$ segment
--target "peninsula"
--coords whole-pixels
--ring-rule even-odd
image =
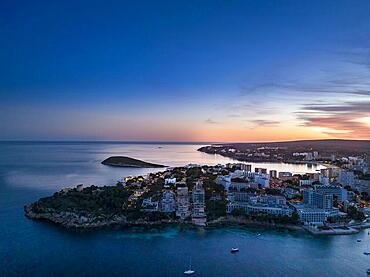
[[[140,160],[124,156],[112,156],[102,161],[102,164],[105,165],[120,167],[127,167],[146,168],[160,168],[167,167],[164,165],[156,164],[147,162]]]
[[[85,187],[81,184],[74,188],[66,188],[48,197],[42,198],[35,202],[24,207],[26,216],[33,219],[50,221],[67,228],[88,229],[110,226],[160,226],[166,224],[209,226],[242,225],[267,228],[304,229],[314,234],[349,234],[358,232],[356,228],[368,227],[369,223],[364,221],[368,212],[367,207],[370,201],[369,195],[360,189],[363,184],[370,176],[366,173],[358,171],[360,164],[364,171],[368,164],[359,158],[352,157],[346,161],[342,160],[342,167],[329,167],[317,173],[297,174],[257,168],[253,172],[251,165],[240,163],[212,166],[191,164],[181,167],[168,168],[164,171],[140,176],[127,177],[113,186],[93,186]],[[356,171],[347,169],[356,165]]]

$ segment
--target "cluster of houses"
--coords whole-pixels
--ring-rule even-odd
[[[293,211],[297,212],[301,222],[307,224],[323,224],[330,219],[336,219],[346,216],[345,212],[349,206],[354,206],[361,209],[368,204],[361,201],[361,197],[356,196],[353,190],[364,191],[362,188],[370,189],[370,183],[360,186],[361,182],[355,176],[353,167],[328,167],[315,173],[300,175],[289,172],[277,172],[274,170],[270,170],[268,175],[266,169],[256,167],[253,173],[250,165],[240,164],[238,169],[228,175],[219,176],[216,181],[218,184],[222,184],[227,192],[227,212],[231,214],[234,209],[241,209],[247,213],[261,213],[286,216],[291,216]],[[255,191],[254,193],[248,192],[248,188],[271,188],[281,191],[281,195],[258,195]],[[358,170],[361,164],[361,172],[367,173],[368,165],[361,159],[351,157],[349,161],[356,161],[354,164]],[[303,198],[302,201],[293,201],[299,197]],[[287,186],[288,182],[296,186]],[[351,188],[348,190],[344,187]],[[336,207],[340,207],[342,211]]]
[[[176,178],[167,178],[165,182],[164,190],[161,197],[158,201],[153,201],[151,197],[143,199],[141,207],[141,211],[151,212],[176,213],[176,216],[182,220],[185,220],[191,217],[192,223],[201,226],[206,226],[205,192],[203,186],[202,181],[197,181],[190,194],[185,182],[176,182]]]
[[[186,178],[179,180],[171,173],[173,169],[168,169],[163,176],[164,182],[160,197],[154,200],[150,197],[142,199],[141,210],[151,212],[175,213],[180,220],[191,220],[194,225],[206,225],[206,212],[205,193],[202,180],[211,176],[215,183],[224,188],[225,193],[212,195],[210,200],[226,200],[226,213],[231,214],[236,210],[248,214],[266,214],[276,216],[284,216],[291,217],[295,212],[303,224],[323,224],[329,220],[338,219],[346,216],[346,210],[352,205],[359,209],[367,205],[355,191],[363,191],[354,172],[354,168],[359,169],[366,174],[369,166],[361,159],[351,157],[347,159],[344,167],[327,167],[315,173],[309,173],[301,175],[288,172],[278,172],[274,170],[268,171],[264,168],[255,168],[252,172],[252,166],[244,163],[208,166],[189,165],[185,168],[199,168],[202,172],[203,176],[197,180],[193,186],[187,187]],[[142,197],[150,188],[150,186],[134,192],[129,198],[133,200]],[[310,153],[315,157],[318,153]],[[365,185],[369,190],[370,184]],[[276,192],[271,194],[271,190]]]

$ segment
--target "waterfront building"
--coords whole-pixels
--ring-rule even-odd
[[[333,207],[333,196],[337,193],[343,194],[346,190],[343,191],[338,189],[335,185],[332,189],[325,186],[318,186],[314,189],[307,189],[303,190],[303,202],[297,204],[291,203],[295,208],[300,218],[301,222],[308,224],[308,223],[323,224],[330,217],[335,217],[339,215],[339,210]],[[346,196],[340,195],[341,199],[345,199]],[[320,191],[320,187],[322,188]]]
[[[292,203],[299,217],[301,222],[305,224],[310,224],[321,225],[331,217],[335,217],[339,215],[339,210],[337,209],[326,210],[324,209],[309,207],[303,204],[296,204]]]
[[[345,189],[339,186],[335,185],[316,185],[315,187],[315,191],[324,194],[329,194],[335,196],[339,202],[343,202],[347,200],[348,198],[348,191]]]
[[[82,192],[84,187],[83,188],[83,184],[79,184],[79,186],[78,184],[76,188],[77,192]]]
[[[165,191],[164,193],[163,191],[161,202],[161,211],[164,212],[174,212],[176,208],[176,203],[174,193],[171,191]]]
[[[205,226],[206,222],[205,203],[205,192],[203,188],[203,185],[201,181],[197,181],[193,189],[192,194],[192,223],[196,225]]]
[[[149,212],[153,212],[158,211],[159,207],[159,205],[158,201],[152,201],[152,199],[151,197],[149,198],[144,199],[142,203],[141,210]]]
[[[303,203],[308,207],[317,208],[326,210],[330,210],[333,209],[333,195],[331,194],[327,194],[315,191],[316,190],[310,189],[307,189],[303,190]]]
[[[307,224],[308,223],[319,223],[321,224],[327,220],[327,216],[325,211],[321,209],[305,208],[301,208],[303,209],[297,209],[297,213],[300,219],[300,221]]]
[[[234,192],[231,198],[229,198],[229,202],[226,207],[226,212],[229,213],[236,209],[242,209],[246,214],[261,213],[274,215],[287,216],[292,216],[292,210],[286,205],[286,201],[285,197],[279,196],[270,195],[258,196],[254,194],[242,192]]]
[[[177,190],[177,205],[176,216],[180,217],[183,220],[190,216],[189,204],[189,200],[188,187],[178,187]]]

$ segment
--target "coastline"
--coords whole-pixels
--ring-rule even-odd
[[[131,220],[127,220],[127,216],[113,216],[109,218],[99,220],[94,216],[83,216],[76,213],[68,212],[58,212],[53,210],[43,213],[36,213],[32,211],[32,204],[24,207],[26,217],[30,219],[48,222],[70,230],[83,230],[90,231],[114,227],[131,228],[129,227],[159,228],[173,226],[191,228],[199,228],[199,226],[195,226],[189,221],[174,220],[170,219],[165,219],[154,221],[148,221],[143,219]],[[207,224],[208,225],[200,228],[217,228],[237,226],[251,228],[257,228],[273,230],[282,230],[297,231],[301,232],[306,230],[301,225],[287,224],[249,220],[245,218],[228,215],[208,222]]]
[[[243,162],[259,163],[263,163],[290,164],[300,164],[315,165],[330,166],[320,161],[311,161],[291,160],[287,160],[267,159],[246,158],[239,158],[234,155],[230,154],[217,153],[213,153],[205,151],[201,148],[200,148],[196,150],[198,151],[206,154],[213,155],[220,155],[220,156],[232,159],[236,161]]]

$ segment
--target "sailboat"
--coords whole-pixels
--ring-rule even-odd
[[[192,275],[196,273],[194,272],[196,271],[192,270],[191,265],[191,258],[189,264],[189,269],[185,271],[184,272],[185,275]]]
[[[231,253],[235,253],[239,251],[239,248],[235,247],[234,247],[232,248],[231,249]]]

